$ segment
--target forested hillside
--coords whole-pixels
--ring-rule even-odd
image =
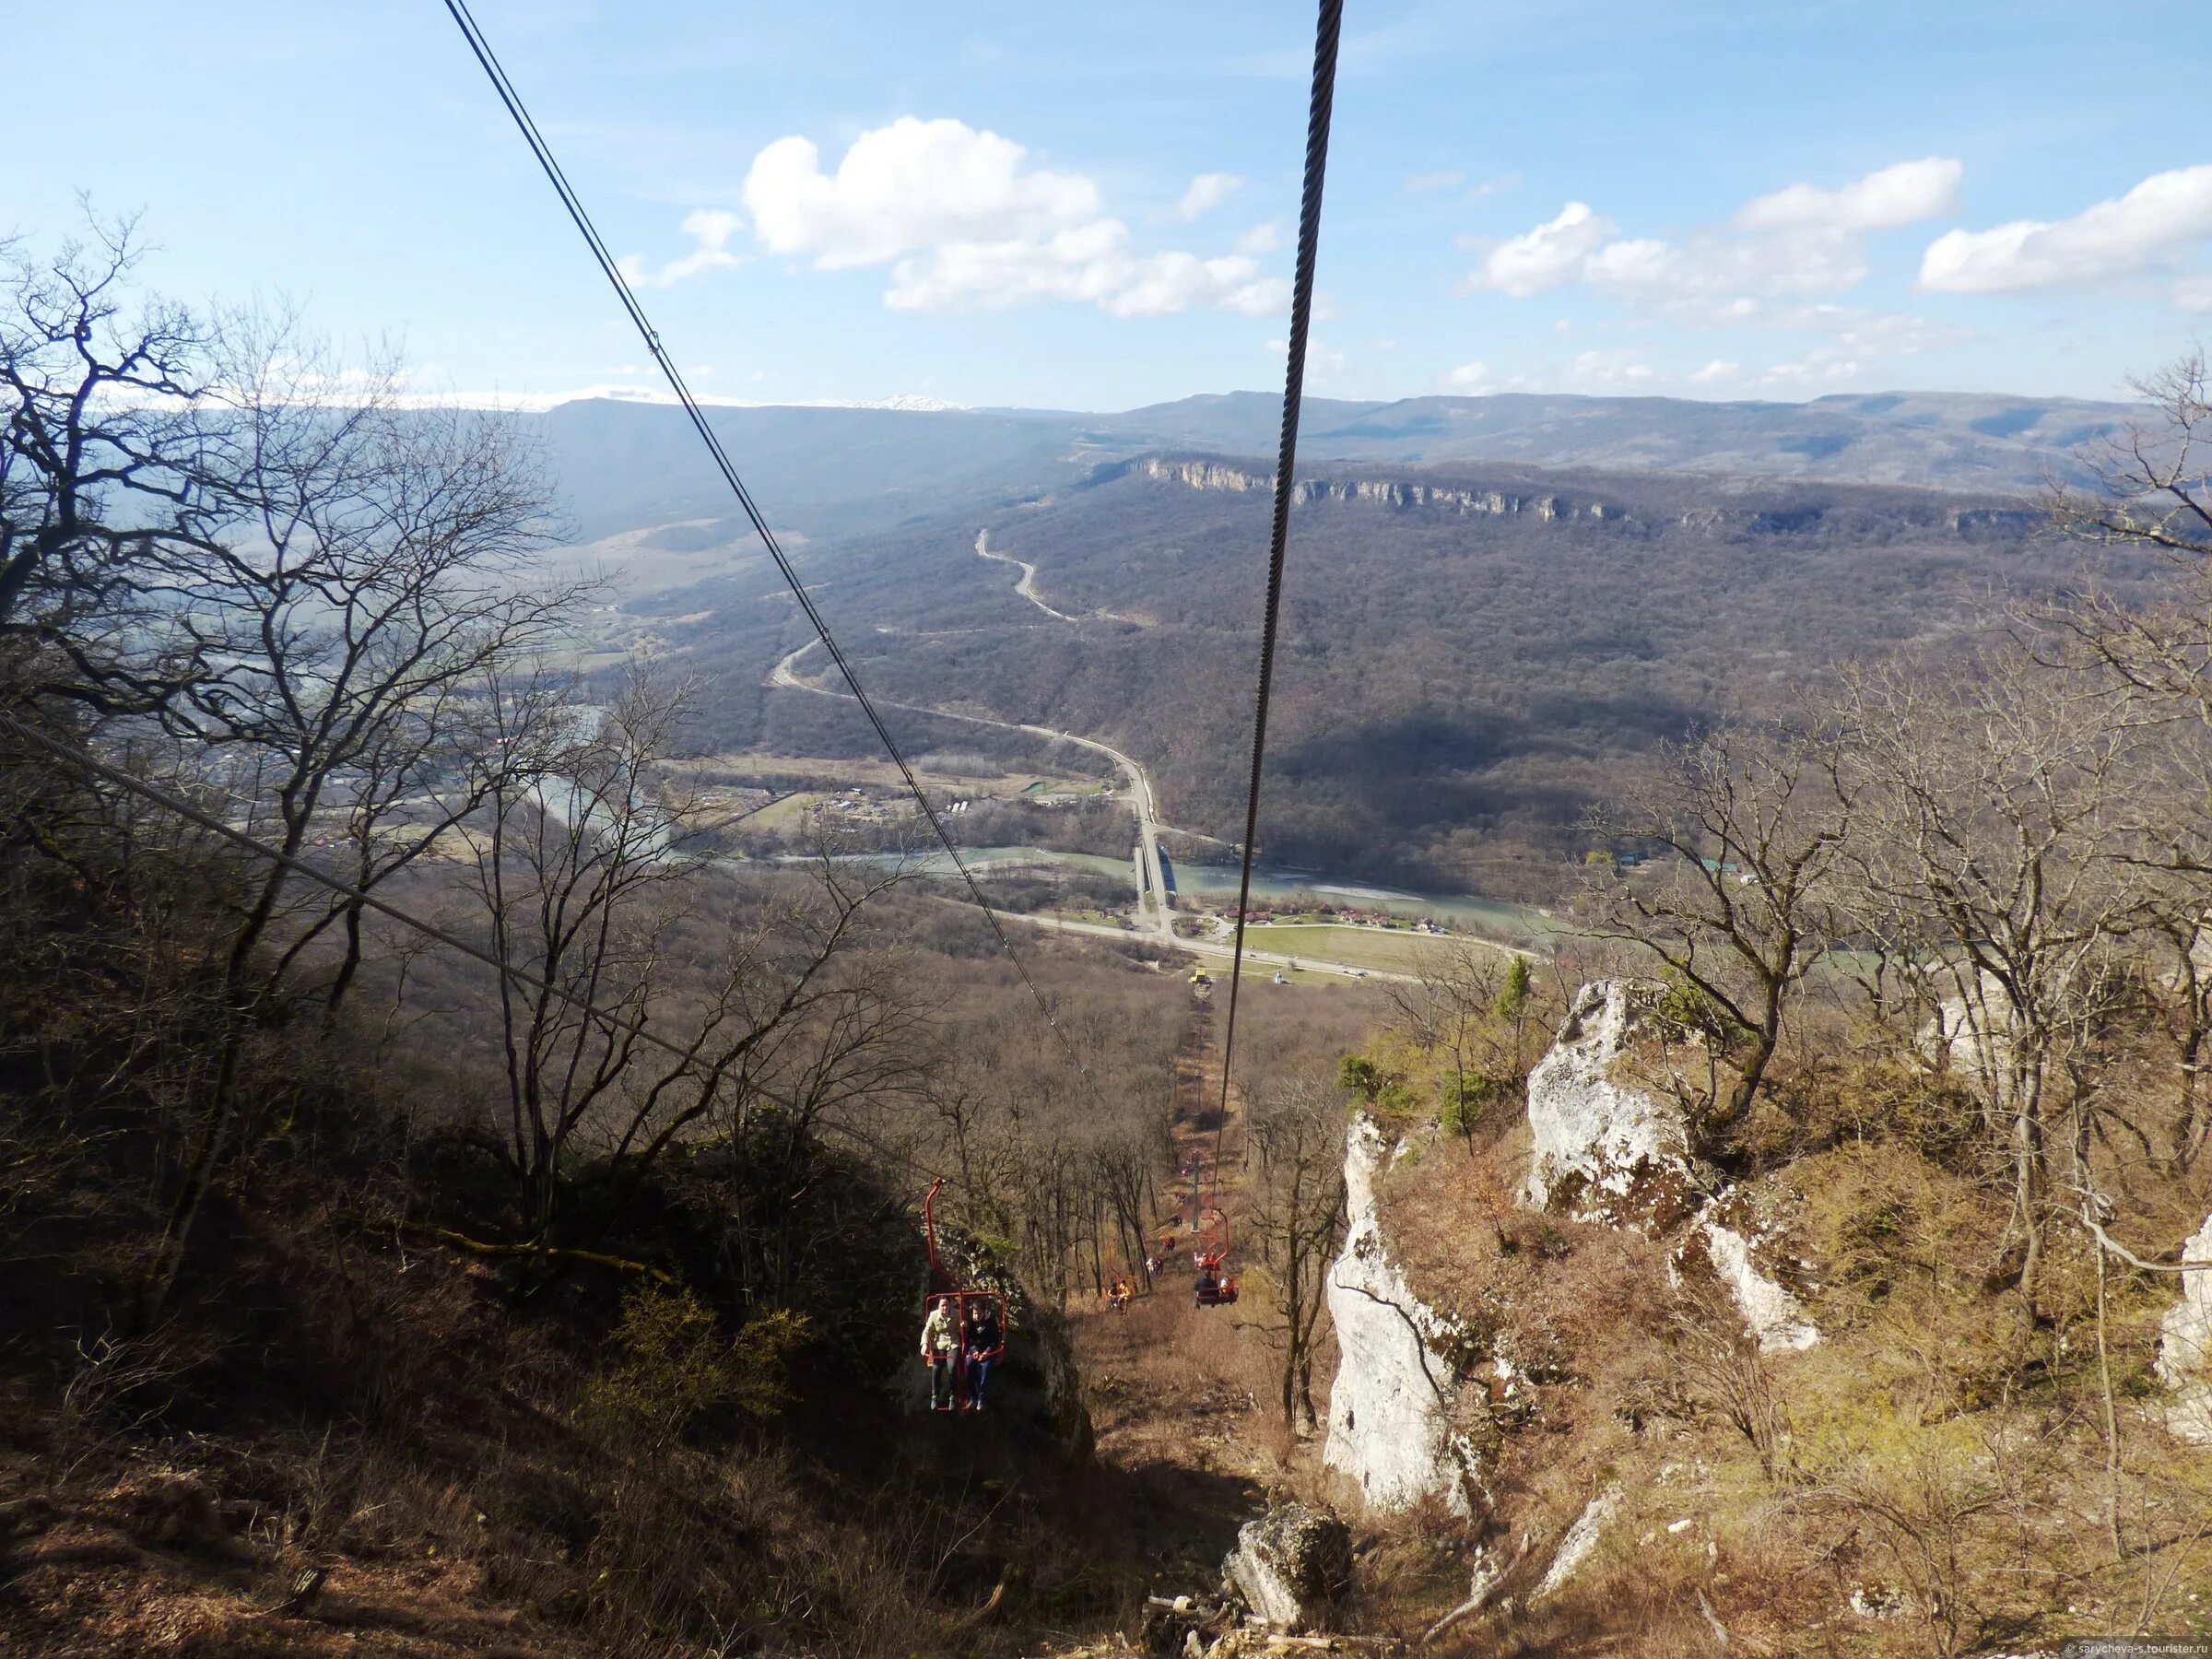
[[[823,841],[802,866],[718,859],[688,757],[688,689],[649,663],[587,677],[570,650],[596,592],[543,575],[553,530],[542,474],[503,420],[410,406],[393,364],[346,365],[288,320],[234,315],[226,328],[136,293],[125,231],[12,266],[0,306],[7,447],[0,458],[0,1648],[29,1653],[1019,1652],[1051,1621],[1112,1622],[1142,1591],[1137,1524],[1100,1538],[1088,1523],[1150,1503],[1146,1486],[1096,1468],[1063,1314],[1156,1212],[1189,994],[1144,951],[1036,938],[1017,966],[983,920]],[[924,1295],[979,1284],[1007,1307],[991,1415],[946,1422],[915,1409]],[[937,1240],[916,1214],[940,1178]]]
[[[1589,842],[1580,820],[1635,775],[1658,743],[1816,681],[1839,661],[1944,640],[2006,604],[2092,578],[2125,594],[2142,579],[2141,556],[2107,559],[2088,571],[2085,548],[2043,536],[2037,504],[2022,498],[1500,467],[1347,468],[1301,468],[1314,497],[1295,510],[1264,836],[1273,860],[1436,888],[1551,898]],[[1102,736],[1155,768],[1172,818],[1219,836],[1237,833],[1236,760],[1245,741],[1267,507],[1264,465],[1225,458],[1170,456],[1101,469],[1092,481],[1026,504],[859,542],[818,562],[865,675],[891,697]],[[654,606],[698,618],[674,639],[714,678],[709,741],[817,748],[862,744],[865,733],[818,700],[762,690],[764,660],[795,639],[720,588],[665,595]],[[1015,594],[1008,568],[974,557],[974,527],[1037,568],[1039,591],[1080,622],[1056,621]],[[936,735],[911,713],[918,742]]]

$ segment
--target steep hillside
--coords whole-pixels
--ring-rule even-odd
[[[2050,1653],[2067,1637],[2206,1635],[2212,1466],[2202,1431],[2204,1282],[2095,1257],[2084,1234],[2053,1241],[2050,1312],[2024,1337],[2011,1320],[2006,1201],[1927,1108],[1956,1078],[1892,1075],[1883,1101],[1874,1065],[1839,1065],[1824,1083],[1857,1119],[1849,1132],[1801,1122],[1821,1085],[1794,1073],[1783,1092],[1800,1120],[1798,1144],[1747,1159],[1684,1107],[1702,1056],[1669,1033],[1664,985],[1608,980],[1583,987],[1512,1108],[1443,1128],[1424,1102],[1451,1072],[1447,1054],[1378,1034],[1382,1091],[1353,1124],[1347,1148],[1348,1229],[1329,1283],[1339,1351],[1325,1455],[1348,1510],[1398,1545],[1371,1555],[1370,1590],[1447,1652],[1490,1659],[1583,1651],[1879,1656]],[[2206,1204],[2201,1179],[2148,1167],[2116,1146],[2096,1155],[2114,1193],[2108,1227],[2200,1263],[2212,1256],[2212,1232],[2188,1239]]]

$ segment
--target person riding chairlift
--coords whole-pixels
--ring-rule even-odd
[[[988,1375],[1005,1340],[995,1302],[988,1298],[982,1300],[970,1313],[965,1347],[965,1361],[969,1409],[982,1411]]]
[[[955,1409],[956,1371],[959,1357],[960,1340],[954,1302],[951,1298],[941,1298],[932,1303],[921,1335],[921,1358],[930,1366],[932,1376],[932,1409],[947,1413]]]

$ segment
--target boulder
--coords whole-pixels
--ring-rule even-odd
[[[1534,1154],[1523,1197],[1534,1207],[1561,1209],[1580,1218],[1664,1229],[1685,1215],[1695,1200],[1688,1124],[1679,1104],[1637,1083],[1630,1075],[1631,1053],[1647,1027],[1657,987],[1617,978],[1583,985],[1552,1045],[1529,1076],[1526,1096]]]
[[[1277,1506],[1240,1529],[1237,1546],[1224,1561],[1224,1578],[1257,1616],[1280,1630],[1300,1631],[1322,1628],[1351,1583],[1353,1566],[1350,1531],[1342,1520],[1301,1503]]]
[[[1981,1100],[2001,1107],[2010,1106],[2018,1091],[2013,1035],[2015,1019],[2011,1000],[2002,982],[1985,971],[1960,968],[1952,970],[1953,994],[1941,997],[1921,1036],[1921,1050],[1932,1062],[1953,1074]]]
[[[2177,1437],[2200,1445],[2212,1445],[2212,1217],[2208,1217],[2203,1228],[2185,1243],[2183,1253],[2183,1264],[2206,1263],[2206,1269],[2180,1275],[2183,1297],[2164,1317],[2156,1368],[2159,1377],[2174,1394],[2167,1413],[2168,1427]]]

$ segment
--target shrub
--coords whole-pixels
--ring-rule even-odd
[[[772,1310],[747,1322],[733,1344],[723,1340],[712,1311],[688,1288],[646,1284],[628,1295],[613,1335],[616,1359],[585,1388],[579,1415],[610,1439],[635,1440],[653,1448],[675,1441],[700,1415],[720,1406],[755,1417],[771,1416],[788,1401],[788,1359],[811,1334],[805,1315],[787,1310]]]

